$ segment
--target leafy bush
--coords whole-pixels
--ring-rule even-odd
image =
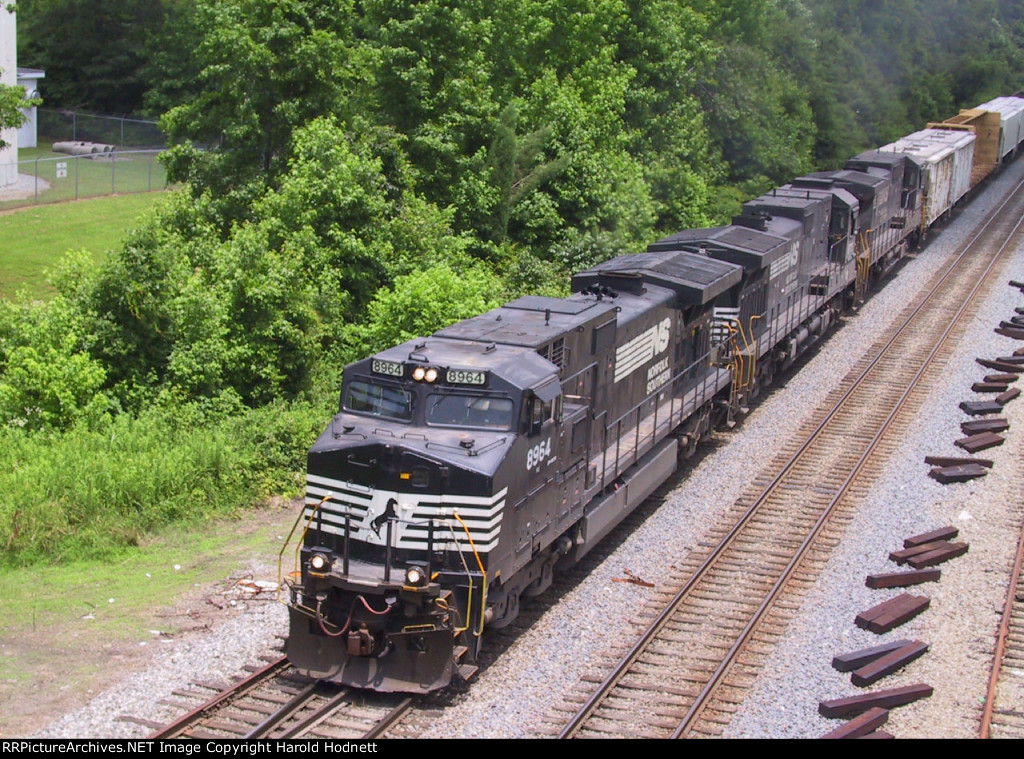
[[[275,493],[294,494],[299,492],[306,451],[330,414],[326,407],[309,404],[274,404],[252,412],[230,415],[231,399],[217,403],[156,405],[137,418],[123,414],[92,426],[78,425],[65,432],[31,432],[7,427],[0,430],[0,562],[9,565],[25,565],[40,561],[110,558],[138,543],[145,534],[173,522],[197,523],[214,516],[233,515]]]

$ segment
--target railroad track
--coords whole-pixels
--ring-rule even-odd
[[[1022,533],[1015,557],[1000,625],[997,635],[996,648],[990,678],[980,722],[979,733],[980,738],[1024,738],[1024,533]]]
[[[152,735],[151,739],[294,739],[298,738],[341,739],[370,739],[379,737],[396,725],[415,706],[415,699],[404,695],[365,692],[319,682],[297,675],[284,656],[223,691]]]
[[[634,644],[623,649],[569,717],[554,718],[558,737],[628,736],[657,738],[720,735],[797,608],[803,591],[810,587],[886,461],[899,444],[901,429],[912,422],[929,389],[940,378],[945,356],[963,330],[971,304],[993,286],[1007,245],[1019,237],[1024,201],[1020,184],[983,224],[980,230],[949,269],[937,276],[928,294],[900,317],[838,389],[734,505],[722,524],[682,566],[676,590],[666,592],[647,613],[649,621]]]

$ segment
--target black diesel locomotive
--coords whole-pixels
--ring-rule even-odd
[[[731,226],[683,231],[652,244],[646,253],[620,256],[573,277],[570,298],[527,297],[347,366],[339,412],[309,451],[303,533],[289,590],[289,658],[298,670],[315,678],[382,691],[430,692],[472,673],[485,628],[501,628],[516,617],[521,598],[544,592],[556,571],[579,560],[671,474],[711,428],[730,422],[771,378],[813,344],[921,234],[928,189],[937,186],[928,161],[910,151],[886,150],[860,154],[841,171],[814,173],[745,204]]]

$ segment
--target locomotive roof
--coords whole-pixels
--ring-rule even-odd
[[[774,191],[775,195],[797,197],[802,193],[807,197],[820,197],[829,201],[832,206],[843,205],[856,211],[859,207],[859,199],[849,191],[835,183],[830,182],[819,186],[808,187],[798,186],[792,183],[783,186]]]
[[[835,171],[815,172],[793,180],[793,186],[798,187],[810,186],[821,187],[834,187],[846,189],[859,200],[872,200],[877,192],[887,181],[885,177],[849,169]]]
[[[764,209],[771,211],[775,215],[800,220],[815,216],[827,199],[822,196],[810,196],[810,194],[779,194],[776,190],[771,193],[763,195],[744,204],[742,209],[746,212]]]
[[[680,250],[706,255],[716,259],[740,265],[750,271],[756,271],[767,267],[791,249],[791,242],[783,237],[742,226],[731,225],[717,228],[684,230],[651,244],[648,248],[649,252]]]
[[[674,293],[681,307],[706,304],[742,280],[742,269],[739,265],[680,250],[622,255],[576,275],[572,279],[572,289],[577,292],[592,285],[604,285],[631,292],[640,292],[648,285],[660,286]]]
[[[446,339],[441,336],[414,339],[375,354],[373,358],[405,364],[419,362],[447,368],[486,370],[515,386],[524,389],[531,388],[550,378],[553,372],[553,365],[531,348],[511,345],[502,345],[491,342]]]
[[[478,316],[457,323],[436,332],[434,336],[462,340],[472,340],[522,346],[536,350],[558,336],[597,321],[608,321],[605,315],[616,310],[611,302],[576,296],[566,299],[541,296],[525,296]]]
[[[846,162],[845,168],[861,171],[868,167],[886,168],[890,170],[904,163],[906,159],[905,154],[890,152],[885,152],[878,150],[873,150],[861,153]]]

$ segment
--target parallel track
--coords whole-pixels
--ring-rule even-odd
[[[973,302],[993,283],[1003,249],[1019,235],[1024,203],[1020,185],[984,223],[983,228],[915,308],[903,315],[830,399],[829,408],[802,427],[800,439],[786,446],[771,466],[733,508],[705,554],[689,559],[680,587],[664,608],[559,732],[559,737],[630,736],[657,738],[720,735],[775,642],[782,635],[803,590],[810,587],[891,452],[898,446],[900,428],[911,422],[930,384],[934,383]]]

